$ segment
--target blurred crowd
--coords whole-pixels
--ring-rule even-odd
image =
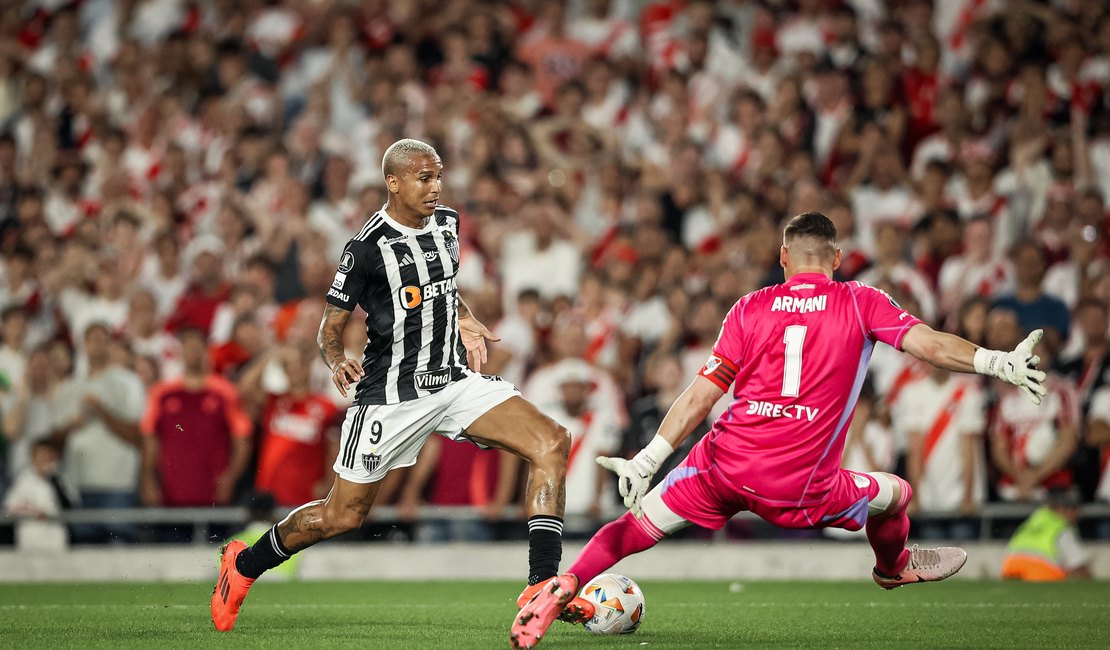
[[[820,210],[836,222],[844,255],[837,277],[872,283],[928,322],[991,348],[1010,349],[1032,328],[1044,327],[1049,396],[1039,409],[1005,385],[923,368],[897,352],[879,349],[847,443],[846,467],[900,471],[915,484],[917,513],[946,513],[935,535],[967,536],[968,521],[987,500],[1036,501],[1047,489],[1076,486],[1087,500],[1110,500],[1110,398],[1108,212],[1110,185],[1110,8],[1081,0],[409,0],[118,0],[15,0],[0,6],[0,392],[5,510],[45,525],[62,508],[228,505],[255,491],[292,506],[326,494],[344,404],[316,353],[316,330],[342,245],[386,199],[379,166],[385,146],[405,136],[435,145],[445,162],[443,201],[462,214],[460,294],[501,339],[483,371],[502,375],[572,433],[567,516],[609,517],[619,506],[593,456],[633,452],[651,438],[668,407],[705,361],[726,310],[744,293],[783,280],[777,260],[783,220],[801,211]],[[420,538],[487,535],[487,522],[518,516],[522,472],[514,456],[435,439],[414,467],[391,473],[380,500],[410,519],[425,504],[480,508],[479,522],[422,521]],[[80,525],[69,531],[78,542],[132,538],[129,526]],[[348,356],[361,354],[364,314],[350,319]]]

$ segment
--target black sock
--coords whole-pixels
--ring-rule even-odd
[[[240,553],[236,559],[236,568],[239,573],[248,578],[257,579],[263,572],[279,565],[289,558],[293,553],[286,549],[281,541],[275,525],[252,546]]]
[[[546,515],[537,515],[529,518],[528,522],[529,556],[529,568],[528,585],[534,585],[552,577],[557,574],[562,552],[561,538],[563,525],[562,518]]]

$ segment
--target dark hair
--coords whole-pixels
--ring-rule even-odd
[[[801,236],[811,237],[827,241],[835,246],[837,234],[834,224],[823,214],[816,212],[806,212],[791,218],[784,231],[784,242],[788,243],[796,237]]]
[[[208,338],[207,332],[199,326],[193,325],[183,325],[176,332],[176,336],[179,341],[183,341],[188,338],[193,337],[198,337],[207,344]]]
[[[46,449],[59,456],[61,456],[62,452],[60,445],[50,439],[40,439],[32,443],[31,448],[32,452],[39,449]]]
[[[928,161],[925,166],[925,171],[935,171],[940,173],[947,177],[952,176],[952,165],[949,163],[941,159],[934,158]]]

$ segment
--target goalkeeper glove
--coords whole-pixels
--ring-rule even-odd
[[[650,443],[630,460],[617,457],[598,457],[596,460],[599,465],[615,473],[618,478],[618,490],[626,505],[635,517],[642,516],[642,501],[648,490],[652,476],[656,473],[663,462],[673,451],[672,445],[657,434]]]
[[[981,348],[976,350],[974,357],[974,366],[977,373],[995,377],[1019,387],[1035,404],[1040,404],[1046,392],[1043,383],[1046,377],[1046,373],[1036,368],[1041,359],[1032,352],[1043,336],[1043,329],[1035,330],[1012,351],[1008,352]]]

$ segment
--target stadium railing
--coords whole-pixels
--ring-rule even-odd
[[[202,508],[187,508],[74,509],[66,511],[54,520],[69,524],[136,524],[142,526],[175,525],[193,527],[193,544],[207,544],[207,536],[203,533],[213,526],[236,527],[244,525],[251,515],[246,507],[224,507]],[[978,521],[981,540],[992,539],[995,523],[1018,523],[1036,510],[1037,504],[1007,503],[990,503],[984,505],[977,515],[968,516],[957,512],[937,512],[917,513],[910,518],[916,523],[935,521]],[[440,507],[424,506],[418,509],[413,524],[425,521],[482,521],[481,512],[466,506]],[[564,528],[569,533],[588,534],[605,522],[585,516],[567,515]],[[1080,521],[1110,520],[1110,503],[1093,503],[1080,507]],[[380,507],[374,509],[367,521],[371,523],[387,523],[404,521],[396,507]],[[18,521],[19,517],[0,515],[0,527],[11,527]],[[758,519],[750,513],[742,513],[733,519],[750,521]],[[279,509],[274,512],[275,521],[285,516],[289,509]],[[502,519],[509,522],[519,519],[510,516]],[[727,534],[719,532],[718,537],[723,539]]]

